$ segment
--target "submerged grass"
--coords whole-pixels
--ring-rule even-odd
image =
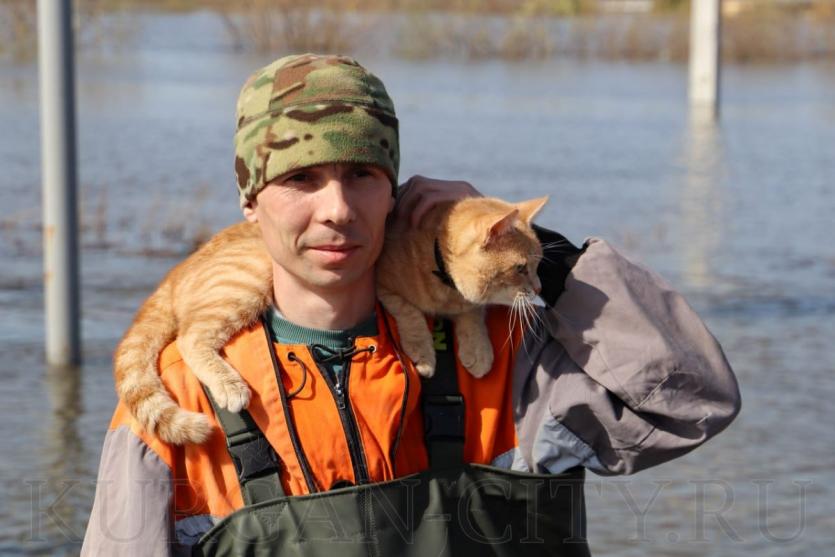
[[[216,9],[233,41],[236,48],[255,50],[262,53],[280,51],[311,52],[351,52],[357,47],[356,38],[363,35],[363,21],[351,17],[351,11],[344,1],[299,2],[295,0],[240,0],[219,5]]]
[[[172,199],[157,191],[150,202],[128,214],[111,204],[107,185],[96,187],[84,186],[79,189],[80,197],[78,205],[78,229],[80,246],[83,250],[110,251],[126,254],[138,254],[150,257],[183,256],[193,252],[210,239],[216,230],[217,224],[205,210],[205,205],[217,189],[206,182],[195,186],[186,198]],[[43,229],[41,207],[33,206],[0,216],[0,256],[25,257],[36,257],[42,254]]]

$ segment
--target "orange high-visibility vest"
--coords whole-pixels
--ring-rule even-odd
[[[355,355],[345,373],[345,384],[340,395],[315,362],[306,345],[273,343],[261,322],[236,335],[225,348],[224,356],[252,388],[249,412],[280,458],[282,487],[287,495],[307,494],[360,483],[385,481],[428,469],[420,400],[420,376],[399,348],[395,321],[378,306],[378,335],[355,339],[357,349],[374,348]],[[169,467],[174,488],[174,519],[206,514],[218,517],[227,515],[244,505],[235,468],[208,398],[172,343],[161,354],[159,366],[163,383],[181,407],[209,415],[216,429],[205,445],[172,446],[139,429],[121,401],[110,425],[111,430],[127,424]],[[517,445],[511,400],[513,359],[522,337],[517,329],[511,333],[507,307],[491,307],[486,314],[495,356],[493,369],[485,378],[475,379],[457,362],[459,388],[465,402],[464,462],[488,464]],[[287,427],[286,416],[292,416],[294,428]]]

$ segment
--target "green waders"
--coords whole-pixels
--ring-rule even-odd
[[[245,409],[237,415],[214,407],[225,433],[230,454],[237,469],[245,506],[219,522],[194,545],[193,556],[321,556],[325,557],[412,556],[446,557],[463,555],[496,556],[535,555],[578,557],[590,555],[586,538],[585,510],[583,486],[584,470],[579,467],[558,475],[520,473],[483,465],[463,463],[464,429],[464,405],[458,388],[451,342],[445,342],[447,349],[438,351],[437,373],[422,385],[422,405],[430,470],[385,482],[366,484],[299,496],[285,496],[279,478],[280,461]],[[452,339],[448,322],[435,331]]]

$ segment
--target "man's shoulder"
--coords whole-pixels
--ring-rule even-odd
[[[212,366],[201,366],[191,357],[184,356],[183,352],[175,339],[162,350],[158,359],[157,370],[161,381],[165,389],[176,403],[185,410],[205,412],[208,406],[201,381],[190,365],[201,368],[204,376]],[[268,371],[272,374],[272,364],[263,326],[259,321],[232,336],[222,349],[218,352],[218,356],[234,369],[247,384],[260,384],[260,378]]]
[[[160,354],[158,365],[159,376],[166,389],[178,404],[184,409],[187,405],[186,401],[194,399],[194,392],[202,390],[201,384],[183,357],[177,344],[176,339],[166,346]],[[190,410],[194,408],[185,408]]]
[[[190,377],[196,379],[181,351],[175,338],[161,351],[158,361],[158,372],[164,383],[181,383],[182,377]],[[233,335],[219,353],[220,357],[233,358],[242,356],[252,349],[253,344],[263,343],[264,337],[263,329],[260,323],[255,323]]]

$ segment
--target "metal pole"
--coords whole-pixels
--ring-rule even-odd
[[[720,53],[721,19],[721,0],[691,0],[689,79],[689,91],[690,103],[693,108],[710,112],[713,117],[717,117],[719,113]]]
[[[38,33],[40,96],[44,270],[46,345],[47,364],[61,366],[80,364],[81,359],[80,340],[80,299],[77,199],[74,78],[72,16],[72,0],[38,0]]]

